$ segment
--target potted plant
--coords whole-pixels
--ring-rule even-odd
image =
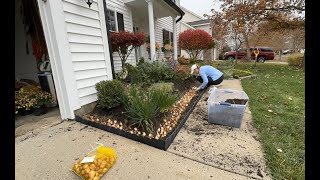
[[[40,89],[34,86],[27,86],[20,88],[20,90],[15,92],[15,114],[19,114],[23,116],[34,113],[33,112],[33,107],[36,103],[36,97],[35,99],[36,94],[40,91]]]
[[[35,97],[36,101],[36,102],[33,107],[34,109],[34,115],[39,116],[43,114],[47,113],[47,109],[46,106],[50,103],[51,103],[53,99],[52,100],[52,95],[50,93],[43,91],[41,91],[37,93]]]
[[[168,60],[170,59],[172,50],[173,48],[169,40],[167,38],[164,42],[164,47],[163,45],[162,50],[164,53],[165,58]]]

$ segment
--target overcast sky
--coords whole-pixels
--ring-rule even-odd
[[[216,0],[180,0],[180,5],[193,12],[202,17],[203,17],[203,14],[211,14],[211,9],[218,9],[219,7],[218,1]]]

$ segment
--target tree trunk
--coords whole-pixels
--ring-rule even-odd
[[[250,47],[248,37],[246,33],[245,35],[245,31],[243,34],[246,46],[246,60],[251,60],[251,58]]]
[[[305,52],[302,60],[302,65],[303,71],[305,71]]]

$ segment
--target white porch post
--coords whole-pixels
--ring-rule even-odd
[[[149,23],[149,27],[150,43],[150,49],[151,57],[151,61],[156,60],[156,56],[155,41],[155,29],[154,22],[153,5],[153,0],[146,0],[146,1],[148,4],[148,11]]]
[[[177,54],[178,56],[177,51],[177,29],[176,16],[172,16],[173,22],[173,46],[174,44],[173,48],[173,52],[174,54],[173,59],[176,61],[178,57]]]

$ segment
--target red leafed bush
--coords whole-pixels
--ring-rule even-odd
[[[203,53],[207,50],[214,47],[214,42],[211,35],[206,32],[203,30],[197,29],[195,30],[189,29],[179,34],[179,45],[182,49],[186,50],[190,57],[190,59],[194,61],[203,50]]]
[[[111,43],[113,52],[118,52],[121,59],[122,64],[122,68],[124,65],[126,60],[131,53],[133,49],[142,45],[145,43],[145,38],[146,40],[145,34],[142,32],[138,32],[134,33],[126,31],[122,31],[118,32],[112,32],[111,35]]]

